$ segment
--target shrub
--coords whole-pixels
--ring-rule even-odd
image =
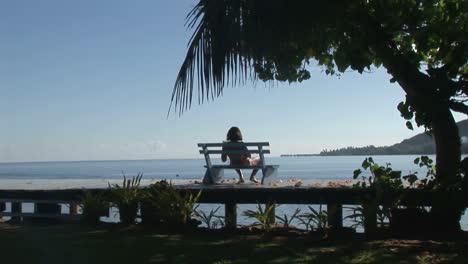
[[[140,173],[136,176],[132,177],[132,179],[126,179],[125,174],[122,185],[117,184],[109,185],[110,195],[112,204],[118,208],[120,217],[121,224],[127,225],[134,224],[137,215],[138,209],[138,205],[142,197],[142,191],[140,188],[140,182],[144,174]]]
[[[265,209],[264,210],[258,202],[257,206],[257,210],[248,210],[243,213],[244,216],[255,219],[258,221],[253,224],[260,224],[261,228],[264,230],[268,231],[271,227],[271,213],[274,208],[275,208],[275,204],[274,203],[268,204],[270,205],[265,205]]]
[[[208,229],[213,229],[218,227],[218,225],[222,227],[224,226],[223,216],[216,215],[216,214],[220,208],[220,207],[215,208],[217,209],[213,209],[208,213],[203,212],[205,211],[199,211],[195,209],[194,212],[196,218],[206,225]]]
[[[93,193],[86,190],[81,198],[80,205],[82,209],[82,214],[81,221],[87,224],[93,225],[97,225],[99,222],[100,216],[107,215],[109,210],[109,203],[104,197],[101,193]]]
[[[195,209],[195,204],[201,195],[201,191],[195,196],[190,193],[183,195],[178,192],[171,184],[164,180],[162,180],[149,186],[145,191],[142,201],[142,223],[158,226],[175,227],[187,226],[192,223],[195,223],[191,217],[193,216]]]
[[[323,231],[328,227],[328,215],[326,211],[322,210],[322,206],[320,203],[319,209],[318,211],[313,208],[314,207],[308,206],[310,212],[299,215],[299,219],[304,226],[305,224],[306,230],[310,230]]]
[[[281,224],[283,224],[285,228],[289,228],[292,222],[296,219],[300,220],[300,215],[298,214],[302,211],[301,210],[300,208],[296,208],[295,212],[289,217],[288,217],[285,213],[283,217],[279,216],[275,216],[277,217],[275,218],[279,220]]]

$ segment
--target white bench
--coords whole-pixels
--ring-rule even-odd
[[[205,156],[206,166],[207,169],[203,181],[206,184],[217,183],[221,182],[224,175],[224,169],[261,169],[263,176],[261,180],[261,184],[269,184],[276,181],[279,165],[266,165],[264,157],[264,154],[270,154],[269,146],[269,142],[250,142],[234,143],[227,142],[223,143],[199,143],[197,147],[202,148],[198,151]],[[227,165],[213,165],[209,154],[215,154],[219,155],[224,154],[228,155],[231,154],[241,155],[250,154],[258,154],[260,159],[259,166],[233,166],[229,164]],[[229,150],[230,147],[243,147],[244,145],[249,150]],[[223,150],[223,146],[228,148]]]

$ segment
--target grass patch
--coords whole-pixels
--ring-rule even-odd
[[[172,235],[168,234],[159,234],[155,231],[144,229],[138,227],[126,228],[111,226],[92,228],[75,225],[41,226],[30,226],[10,227],[0,223],[0,247],[2,262],[9,263],[124,263],[466,263],[468,241],[377,240],[368,242],[360,239],[341,241],[331,241],[312,239],[305,237],[271,237],[244,235],[229,236],[225,234],[193,233]]]

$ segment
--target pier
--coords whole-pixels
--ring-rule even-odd
[[[369,189],[362,189],[347,187],[274,187],[250,185],[221,184],[217,185],[186,184],[174,186],[178,191],[184,194],[190,193],[195,194],[202,192],[198,203],[206,203],[225,204],[225,218],[226,228],[235,228],[237,224],[237,204],[285,204],[326,205],[329,226],[333,229],[339,229],[343,227],[343,205],[362,205],[370,213],[371,217],[367,219],[364,229],[366,233],[375,231],[377,225],[377,206],[390,203],[396,197],[402,198],[401,205],[414,206],[431,206],[433,201],[438,197],[457,196],[464,195],[460,192],[441,192],[413,189],[406,189],[403,195],[399,193],[385,193],[379,203],[368,203],[364,201],[375,201],[376,193]],[[79,206],[84,190],[95,192],[108,192],[108,189],[77,189],[55,190],[0,190],[0,203],[10,203],[10,212],[0,212],[0,215],[11,217],[12,222],[21,222],[27,219],[51,218],[66,221],[76,221],[80,219]],[[22,208],[25,203],[34,204],[34,212],[23,212]],[[67,213],[62,213],[60,205],[66,205],[69,209]],[[468,204],[468,200],[465,196],[464,201],[465,208]],[[274,211],[270,221],[274,222]]]

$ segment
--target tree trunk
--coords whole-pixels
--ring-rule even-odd
[[[432,115],[432,130],[436,147],[436,176],[437,184],[441,187],[441,191],[447,190],[453,184],[457,183],[457,175],[461,156],[460,139],[457,125],[449,108],[441,106],[433,108]],[[431,213],[431,220],[433,224],[434,230],[446,232],[454,231],[455,232],[460,230],[460,225],[459,223],[463,206],[463,200],[461,196],[451,194],[451,192],[447,192],[446,194],[439,197],[433,202]]]
[[[368,25],[375,25],[369,28],[369,34],[375,35],[379,41],[371,48],[378,54],[387,70],[400,85],[405,92],[412,108],[417,112],[424,113],[429,115],[436,148],[436,184],[440,184],[442,192],[452,184],[457,183],[457,173],[461,156],[460,139],[457,126],[447,103],[450,98],[443,98],[443,95],[439,92],[442,87],[437,87],[437,82],[433,82],[429,76],[420,72],[419,64],[415,64],[399,52],[398,46],[393,42],[392,35],[386,32],[383,26],[371,16],[365,18],[372,22]],[[432,213],[433,217],[432,221],[434,228],[439,228],[439,230],[460,230],[459,221],[462,209],[460,201],[464,200],[457,197],[451,197],[450,192],[433,201]]]
[[[456,175],[459,167],[459,163],[461,159],[461,146],[458,128],[451,112],[448,107],[434,107],[434,111],[432,113],[432,130],[435,142],[436,150],[436,171],[438,183],[445,187],[450,185],[456,183],[457,179]]]

